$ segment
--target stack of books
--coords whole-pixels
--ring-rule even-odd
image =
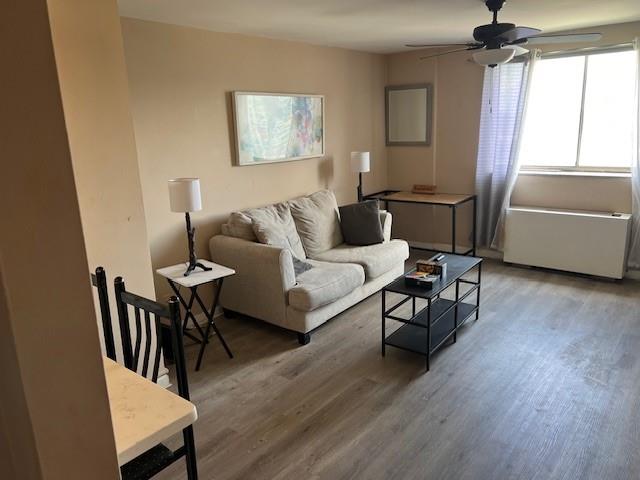
[[[417,286],[427,288],[431,288],[434,282],[438,280],[440,276],[430,274],[423,272],[414,271],[404,275],[405,284],[411,286]]]
[[[427,260],[418,260],[416,263],[416,270],[419,272],[424,272],[442,277],[446,277],[446,272],[447,264],[443,261],[444,257],[443,254],[441,260],[434,259],[438,257]]]
[[[418,260],[416,263],[416,269],[404,276],[406,285],[413,286],[418,286],[426,288],[431,288],[433,283],[446,276],[447,265],[444,261],[446,255],[438,254],[428,260]]]

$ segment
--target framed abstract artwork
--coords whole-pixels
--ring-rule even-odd
[[[275,93],[243,92],[235,91],[233,95],[233,104],[235,127],[236,163],[241,166],[290,161],[324,156],[324,96],[318,95]]]

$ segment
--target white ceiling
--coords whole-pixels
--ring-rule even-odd
[[[448,42],[470,40],[473,27],[490,22],[491,17],[482,0],[119,0],[120,15],[223,32],[232,32],[382,53],[402,51],[404,43]],[[640,0],[509,0],[500,13],[499,20],[542,29],[547,32],[640,20]]]

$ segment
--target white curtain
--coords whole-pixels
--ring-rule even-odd
[[[476,191],[478,198],[478,244],[481,246],[501,249],[504,219],[518,174],[519,166],[518,157],[523,119],[526,107],[530,81],[535,62],[539,55],[539,51],[531,51],[526,61],[509,63],[493,68],[485,68],[476,176]]]
[[[629,252],[628,263],[629,267],[637,269],[640,268],[640,39],[636,38],[634,41],[634,50],[636,54],[637,63],[636,70],[636,85],[634,102],[635,110],[633,117],[632,124],[633,145],[632,160],[632,238]]]

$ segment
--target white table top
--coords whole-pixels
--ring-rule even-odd
[[[202,264],[213,269],[210,271],[203,271],[197,267],[189,276],[185,277],[183,273],[187,270],[188,263],[182,263],[171,266],[161,268],[156,270],[156,273],[170,280],[175,283],[185,287],[193,287],[235,274],[235,270],[206,260],[197,260]]]
[[[196,406],[179,396],[139,375],[106,357],[103,358],[108,394],[119,465],[121,466],[195,422],[197,418]]]

